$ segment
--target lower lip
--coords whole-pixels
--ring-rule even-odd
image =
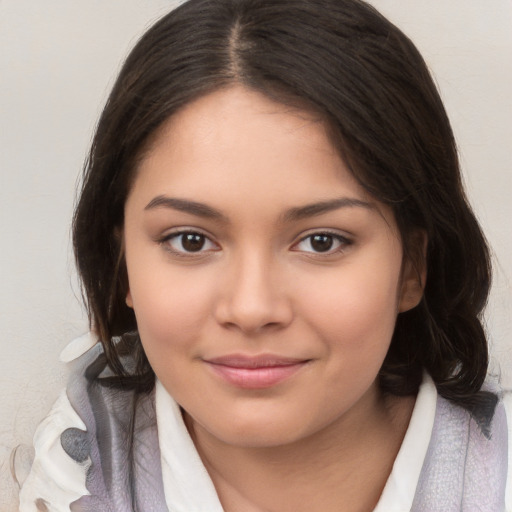
[[[219,376],[230,384],[245,389],[262,389],[274,386],[284,381],[296,373],[305,366],[307,361],[295,364],[267,367],[245,368],[235,367],[211,363],[208,364],[215,374]]]

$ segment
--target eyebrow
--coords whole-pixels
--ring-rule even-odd
[[[317,202],[298,207],[294,207],[288,210],[283,214],[282,219],[283,223],[301,220],[307,218],[321,215],[337,209],[358,207],[372,210],[376,207],[371,203],[354,198],[343,197],[324,201]],[[174,198],[163,195],[159,195],[153,199],[146,205],[145,211],[160,208],[168,208],[191,214],[200,217],[229,223],[229,219],[220,211],[206,204],[185,199]]]
[[[228,220],[226,216],[218,210],[205,204],[185,199],[174,198],[162,195],[160,195],[151,200],[146,206],[144,210],[150,210],[158,208],[169,208],[194,215],[203,218],[228,222]]]
[[[328,212],[342,208],[349,208],[358,207],[370,210],[376,209],[374,204],[354,198],[343,197],[329,200],[322,201],[299,207],[292,208],[283,215],[284,222],[296,221],[311,217],[318,216]]]

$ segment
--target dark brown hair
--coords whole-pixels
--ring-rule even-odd
[[[361,0],[189,0],[156,23],[140,40],[126,60],[102,114],[84,171],[83,186],[74,217],[73,231],[76,260],[87,301],[91,324],[104,346],[108,362],[122,383],[145,391],[152,388],[155,378],[136,335],[122,338],[127,332],[136,332],[137,326],[133,311],[125,305],[127,279],[119,235],[122,229],[124,205],[137,165],[153,133],[177,110],[200,96],[234,83],[243,84],[277,101],[305,106],[320,115],[329,127],[336,147],[358,181],[378,200],[392,207],[402,236],[405,254],[416,260],[422,258],[412,235],[420,230],[428,235],[427,278],[424,296],[419,306],[399,315],[389,352],[379,375],[382,390],[399,395],[416,393],[424,369],[432,376],[440,394],[479,415],[482,410],[492,411],[496,397],[481,390],[488,366],[488,348],[480,317],[487,298],[490,282],[490,264],[486,242],[464,195],[454,137],[444,107],[422,57],[409,39],[373,8]],[[129,352],[137,361],[136,375],[128,375],[120,360],[120,354]]]

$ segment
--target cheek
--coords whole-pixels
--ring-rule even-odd
[[[399,276],[395,272],[384,277],[367,271],[359,272],[355,268],[339,276],[338,280],[327,280],[321,287],[318,282],[314,293],[303,294],[307,299],[302,308],[309,328],[314,330],[321,338],[323,346],[326,364],[324,371],[324,378],[327,383],[328,402],[347,407],[360,396],[364,394],[375,380],[388,351],[396,321],[396,289]]]
[[[153,266],[147,265],[142,272],[129,272],[129,279],[131,296],[139,330],[143,343],[149,356],[154,349],[165,349],[171,351],[186,347],[189,342],[195,338],[210,316],[213,284],[207,275],[198,275],[197,268],[195,274],[187,269],[177,271],[165,265]]]
[[[386,351],[392,336],[397,314],[397,292],[399,277],[399,265],[380,270],[374,266],[361,264],[346,265],[337,275],[326,275],[324,281],[316,279],[315,282],[305,283],[305,289],[297,293],[304,298],[303,309],[312,324],[316,324],[325,338],[333,343],[342,345],[344,350],[356,352],[360,354],[366,350],[370,352],[375,350],[379,353]]]

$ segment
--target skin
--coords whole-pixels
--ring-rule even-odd
[[[134,308],[142,342],[153,369],[165,388],[183,408],[186,423],[226,511],[371,511],[383,489],[407,427],[415,399],[382,397],[375,380],[389,346],[398,313],[414,307],[423,295],[417,272],[403,258],[402,244],[391,210],[373,199],[356,182],[330,142],[322,122],[309,113],[295,111],[238,85],[204,96],[179,111],[160,129],[140,166],[125,206],[124,244],[129,283],[127,304]],[[286,379],[264,389],[247,389],[228,382],[212,370],[211,359],[232,354],[255,355],[268,354],[300,360],[299,369]],[[179,231],[194,232],[199,250],[190,251]],[[322,253],[313,242],[315,233],[331,248]],[[319,202],[325,206],[314,211],[297,210]],[[184,201],[201,203],[194,209]]]

